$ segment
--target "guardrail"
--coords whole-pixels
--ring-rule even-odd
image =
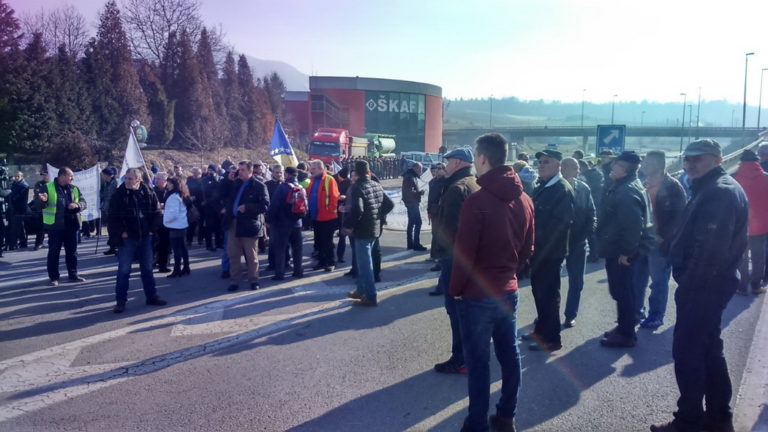
[[[744,150],[750,149],[756,151],[757,147],[761,144],[768,141],[768,131],[759,132],[758,138],[753,142],[723,157],[723,161],[721,165],[727,172],[732,173],[738,168],[740,157]],[[677,165],[679,166],[667,167],[672,176],[679,177],[683,172],[681,165],[682,163],[682,155]]]

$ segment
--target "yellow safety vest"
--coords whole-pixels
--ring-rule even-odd
[[[43,210],[43,221],[45,225],[55,225],[55,217],[57,209],[57,192],[53,181],[46,183],[48,196],[47,206]],[[79,203],[79,189],[73,185],[73,196],[74,202]]]

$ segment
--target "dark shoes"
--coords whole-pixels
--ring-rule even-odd
[[[370,307],[374,307],[378,305],[378,304],[376,300],[370,300],[364,296],[362,296],[359,301],[355,302],[354,304],[358,306]]]
[[[435,264],[434,266],[429,269],[429,270],[434,272],[435,271],[441,271],[442,268],[440,264]]]
[[[575,319],[570,319],[566,318],[562,325],[563,328],[572,328],[574,327],[576,323]]]
[[[69,277],[68,280],[70,282],[85,282],[86,280],[86,279],[80,276],[76,276],[72,277]]]
[[[599,257],[597,255],[593,254],[589,254],[587,258],[587,262],[590,263],[595,263],[599,261]]]
[[[115,255],[117,254],[117,250],[113,248],[111,248],[109,249],[102,254],[106,256],[111,255]],[[35,250],[37,250],[39,246],[35,246]]]
[[[276,281],[281,281],[285,280],[285,278],[284,276],[280,276],[276,275],[272,277],[271,280]]]
[[[349,271],[345,273],[344,272],[344,276],[356,277],[357,275],[357,273],[350,270],[351,271]]]
[[[230,284],[227,289],[228,291],[233,292],[238,290],[239,289],[239,285],[235,284]]]
[[[326,272],[332,272],[335,268],[335,266],[326,266],[322,269]]]
[[[357,291],[355,290],[347,292],[347,296],[348,298],[358,300],[362,299],[363,296]]]
[[[304,277],[303,274],[304,273],[293,273],[292,276],[294,278],[299,279]]]
[[[497,414],[489,416],[489,422],[492,429],[497,432],[517,432],[514,424],[514,420],[502,417]]]
[[[126,307],[125,303],[118,303],[114,306],[113,311],[115,313],[122,313],[124,312]]]
[[[630,348],[636,346],[637,340],[636,335],[630,336],[623,335],[616,331],[612,331],[609,335],[604,337],[600,340],[600,344],[605,347],[612,348]]]
[[[759,285],[761,286],[753,287],[752,292],[754,295],[758,295],[766,293],[768,290],[765,286]]]
[[[169,278],[174,278],[181,277],[182,275],[181,271],[175,270],[174,271],[167,275],[166,277]]]
[[[181,270],[181,276],[190,275],[191,273],[190,267],[186,266]]]
[[[253,290],[259,290],[260,288],[260,284],[257,282],[254,282],[250,283],[250,289]]]
[[[412,249],[416,251],[425,251],[428,249],[425,246],[421,245],[414,245]]]
[[[170,273],[171,271],[170,269],[166,268],[159,268],[158,271],[158,273]]]
[[[656,329],[661,326],[663,325],[663,320],[654,318],[648,317],[639,324],[640,328],[651,329]]]
[[[562,344],[557,342],[545,342],[533,342],[528,345],[529,351],[541,351],[549,353],[556,351],[562,348]]]
[[[462,364],[449,360],[444,362],[440,363],[434,365],[434,370],[439,373],[448,374],[467,374],[467,368]]]
[[[445,293],[443,291],[436,289],[427,293],[429,294],[427,295],[432,296],[441,296]]]
[[[735,293],[742,296],[748,296],[749,294],[749,292],[747,288],[745,287],[738,287]]]
[[[167,301],[163,300],[157,296],[154,296],[154,297],[147,299],[146,302],[147,305],[159,306],[163,306],[167,305]]]
[[[528,341],[531,341],[540,339],[540,336],[533,331],[530,332],[525,334],[520,335],[520,339]]]

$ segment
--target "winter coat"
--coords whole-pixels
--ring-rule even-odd
[[[427,212],[429,216],[433,219],[435,219],[438,213],[439,204],[441,196],[442,195],[446,179],[445,177],[437,177],[430,180],[429,185],[429,192],[427,198]]]
[[[635,257],[649,248],[653,238],[647,236],[652,235],[652,225],[649,201],[640,180],[634,175],[629,175],[621,179],[611,182],[605,191],[602,205],[598,213],[598,221],[596,229],[598,252],[600,256],[613,259],[620,256]]]
[[[225,230],[232,229],[234,223],[235,237],[240,238],[257,237],[263,232],[263,219],[262,215],[267,211],[270,203],[266,186],[261,182],[252,178],[246,180],[247,184],[239,200],[235,202],[243,180],[238,178],[230,188],[228,197],[224,206],[225,212],[223,219],[223,226]],[[241,205],[245,205],[245,212],[241,212],[237,210],[233,210],[233,207],[238,207]]]
[[[266,219],[271,228],[283,229],[298,228],[302,227],[302,216],[292,212],[293,204],[286,201],[293,186],[301,187],[295,178],[291,178],[282,183],[276,188],[273,196],[271,197]]]
[[[569,235],[570,245],[580,245],[594,232],[596,223],[596,212],[591,191],[587,184],[575,178],[568,181],[573,189],[574,195],[574,216]]]
[[[316,209],[310,209],[310,212],[313,216],[314,220],[321,221],[330,221],[338,218],[338,200],[340,195],[336,181],[328,173],[324,172],[319,176],[313,176],[307,189],[308,203],[311,206],[313,189],[317,187],[316,195],[317,199],[316,204]]]
[[[661,245],[661,254],[667,256],[670,241],[678,225],[687,201],[687,197],[682,185],[678,181],[666,173],[664,179],[656,194],[655,200],[652,204],[653,221],[655,226],[656,240]]]
[[[497,298],[509,292],[516,291],[518,287],[516,274],[520,266],[531,256],[534,246],[534,206],[528,195],[523,193],[523,186],[514,169],[508,166],[503,166],[492,169],[477,180],[480,189],[466,198],[462,206],[455,240],[454,253],[456,257],[452,268],[449,292],[452,296],[460,296],[466,299]]]
[[[768,175],[762,169],[758,162],[742,162],[739,167],[734,177],[743,189],[748,199],[749,207],[749,222],[748,233],[751,237],[768,233]]]
[[[738,286],[737,270],[747,246],[748,212],[748,199],[741,186],[720,167],[716,167],[702,177],[694,180],[691,187],[692,197],[686,206],[679,225],[671,241],[669,257],[673,270],[673,276],[678,285],[678,292],[695,292],[699,294],[708,294],[715,290],[735,290]]]
[[[416,179],[420,176],[411,168],[406,171],[403,175],[402,186],[402,201],[406,204],[420,203],[423,192],[419,190],[417,181]]]
[[[589,186],[594,204],[596,209],[600,207],[603,192],[603,183],[604,185],[603,173],[595,167],[593,167],[583,173],[582,176],[584,178],[584,182]]]
[[[188,227],[187,208],[179,194],[174,192],[167,197],[164,208],[163,217],[163,224],[166,228],[173,229],[185,229]]]
[[[220,202],[222,199],[226,199],[226,195],[222,197],[218,195],[219,189],[219,179],[216,175],[207,174],[201,177],[202,202],[203,201],[206,209],[216,211],[221,210]],[[226,177],[224,177],[225,181]]]
[[[446,178],[443,187],[443,194],[441,195],[438,207],[437,223],[433,227],[433,235],[436,236],[436,245],[439,249],[435,253],[435,257],[442,257],[446,252],[450,253],[453,250],[454,240],[459,227],[459,217],[462,206],[467,198],[472,194],[478,191],[480,187],[471,171],[471,167],[465,167],[456,171],[450,176]]]
[[[11,186],[11,192],[9,196],[9,203],[11,212],[15,215],[23,215],[28,212],[29,186],[25,179],[21,179],[21,180],[13,182]]]
[[[117,181],[114,176],[108,181],[102,181],[101,185],[100,194],[100,202],[102,213],[102,218],[108,218],[108,210],[110,206],[110,201],[116,190],[118,186]]]
[[[535,208],[535,236],[536,240],[535,249],[532,259],[532,265],[544,260],[562,261],[566,257],[568,246],[568,238],[571,225],[574,218],[574,193],[569,183],[562,176],[558,175],[545,181],[539,177],[539,183],[532,197]]]
[[[373,239],[379,236],[381,220],[379,212],[383,202],[385,193],[382,187],[379,183],[372,181],[367,175],[361,177],[354,183],[350,186],[347,199],[349,202],[349,213],[344,217],[343,224],[344,228],[353,229],[353,237],[357,239]]]
[[[128,189],[124,183],[118,187],[110,202],[108,213],[109,217],[109,245],[115,247],[122,245],[122,233],[127,233],[129,238],[139,240],[148,237],[156,232],[159,215],[159,202],[152,188],[141,182],[138,190]]]

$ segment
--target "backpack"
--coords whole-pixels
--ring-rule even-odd
[[[286,199],[286,203],[291,206],[291,213],[297,215],[304,216],[307,212],[307,199],[306,192],[304,188],[298,185],[290,185],[291,189],[287,195]]]

